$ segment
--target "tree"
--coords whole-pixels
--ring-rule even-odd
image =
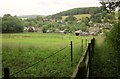
[[[58,20],[62,19],[61,15],[56,15],[54,18]]]
[[[64,20],[68,22],[72,22],[77,21],[77,18],[72,15],[69,16]]]
[[[103,11],[101,14],[103,20],[104,18],[107,14],[107,11]]]
[[[48,29],[48,26],[47,25],[43,25],[42,29],[43,33],[46,33]]]
[[[114,1],[110,0],[112,1],[107,0],[109,1],[105,0],[99,0],[102,5],[102,10],[106,11],[107,9],[108,12],[115,11],[116,8],[119,7],[120,7],[119,3],[120,5],[120,1],[119,0],[117,1],[112,0]],[[120,9],[119,10],[120,12]]]
[[[90,21],[89,17],[84,17],[86,18],[82,18],[81,21],[83,22],[88,26],[89,26],[88,23]]]
[[[101,21],[102,17],[102,13],[98,13],[96,14],[95,14],[90,17],[91,19],[91,21],[98,23],[99,23],[103,22]]]
[[[24,28],[25,27],[29,26],[30,23],[27,21],[22,21],[23,23]]]
[[[80,25],[80,29],[83,31],[86,31],[87,29],[87,27],[85,23],[83,21]]]
[[[2,19],[2,32],[5,33],[12,33],[23,32],[23,30],[24,28],[22,23],[20,19],[19,20],[16,16],[12,16],[9,14],[5,14]]]
[[[106,37],[106,41],[107,40],[110,45],[111,43],[111,46],[115,49],[115,53],[114,54],[117,59],[118,63],[117,61],[118,65],[118,76],[119,78],[118,79],[120,78],[119,74],[120,76],[120,67],[119,69],[120,65],[119,63],[120,59],[120,23],[118,22],[119,23],[115,23],[113,27]],[[119,12],[120,10],[120,4],[119,6],[120,2],[120,1],[116,1],[118,2],[102,2],[103,5],[104,3],[103,8],[104,6],[107,11],[108,9],[108,12],[115,11],[116,8],[119,7]],[[119,22],[119,19],[118,20]],[[116,62],[116,59],[115,60]]]
[[[37,16],[36,19],[38,21],[42,21],[44,19],[40,16]]]

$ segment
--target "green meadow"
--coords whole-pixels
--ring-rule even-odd
[[[76,36],[72,34],[61,34],[43,33],[45,34],[39,33],[14,33],[12,34],[2,34],[2,63],[3,61],[2,67],[5,68],[10,68],[10,75],[12,75],[14,77],[32,77],[30,76],[37,77],[70,77],[74,71],[83,53],[85,48],[86,48],[87,44],[92,37],[93,36]],[[73,62],[71,67],[71,54],[70,41],[74,42],[73,43]],[[23,70],[22,72],[16,73],[16,72],[21,70],[22,68]],[[33,65],[31,64],[34,64],[33,66],[29,68],[26,67]],[[82,38],[83,40],[83,45],[82,42]],[[3,75],[5,74],[2,71]],[[37,63],[35,64],[33,63]],[[15,72],[16,74],[14,74]],[[27,69],[24,69],[25,68]]]
[[[79,15],[74,15],[75,18],[76,16],[77,20],[79,20],[86,17],[90,17],[92,15],[88,14],[77,14]],[[64,20],[69,16],[62,16],[62,20]]]

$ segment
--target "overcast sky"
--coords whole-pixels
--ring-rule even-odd
[[[36,15],[34,14],[43,15],[49,15],[53,14],[66,10],[74,8],[85,7],[89,7],[94,6],[92,7],[101,6],[101,3],[100,5],[99,0],[0,0],[0,16],[3,16],[4,14],[8,14],[8,13],[12,15]]]

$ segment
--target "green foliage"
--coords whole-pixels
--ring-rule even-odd
[[[98,13],[94,15],[93,15],[89,18],[91,18],[91,21],[98,23],[99,23],[103,22],[101,21],[102,17],[102,13]]]
[[[112,46],[111,46],[105,41],[104,40],[104,36],[98,36],[96,39],[95,49],[94,56],[92,60],[91,67],[91,76],[96,78],[99,77],[104,77],[108,78],[113,77],[117,77],[118,75],[118,71],[117,64],[118,62],[116,60],[117,56],[116,58],[115,52]]]
[[[104,17],[109,20],[114,20],[115,19],[113,15],[112,14],[108,14]]]
[[[71,15],[69,16],[65,19],[65,21],[70,22],[78,21],[77,20],[77,18]]]
[[[100,2],[102,5],[102,10],[107,10],[108,12],[115,11],[116,8],[119,7],[120,1],[105,1],[105,2],[101,0]],[[108,8],[110,9],[107,9]],[[120,9],[119,8],[119,10],[120,10]]]
[[[115,50],[120,51],[120,33],[119,35],[120,31],[120,23],[115,23],[117,24],[114,24],[113,28],[111,30],[107,35],[107,39],[109,43],[113,46]]]
[[[21,21],[23,22],[23,26],[27,27],[28,26],[31,24],[27,21]]]
[[[59,15],[56,15],[54,18],[54,19],[61,20],[63,18]]]
[[[48,29],[48,26],[47,25],[43,25],[42,29],[43,33],[46,33]]]
[[[56,17],[60,19],[61,17],[59,16],[67,16],[71,15],[84,14],[93,14],[100,13],[101,12],[101,8],[99,7],[90,7],[86,8],[76,8],[65,11],[59,13],[49,16],[46,17],[51,18],[56,18]]]
[[[19,19],[15,16],[11,16],[10,14],[7,14],[3,16],[2,21],[2,32],[5,33],[12,33],[23,32],[23,26],[21,20]]]
[[[112,47],[113,49],[114,47],[114,52],[113,56],[115,56],[115,59],[112,59],[118,62],[116,63],[118,63],[117,66],[118,67],[120,67],[120,65],[118,61],[120,60],[120,23],[118,22],[119,23],[114,23],[114,24],[111,30],[107,35],[106,33],[106,39],[108,43],[108,45]],[[109,2],[101,2],[103,6],[104,8],[105,6],[105,10],[109,10],[107,11],[113,15],[113,16],[107,15],[106,18],[110,20],[112,19],[116,19],[112,17],[114,17],[114,15],[114,14],[110,12],[115,11],[116,8],[119,7],[120,1],[116,1],[112,2],[113,1]],[[117,72],[118,70],[117,74],[119,74],[119,76],[116,76],[120,78],[120,72],[119,68],[118,69]],[[110,10],[107,9],[108,7],[109,9]],[[120,8],[117,9],[120,10]]]
[[[107,11],[103,11],[101,14],[103,20],[104,18],[107,14]]]
[[[120,65],[119,63],[120,59],[120,23],[118,23],[114,24],[114,25],[110,32],[106,34],[106,41],[108,42],[108,46],[110,46],[115,50],[113,52],[115,53],[112,55],[116,57],[112,60],[114,60],[118,63],[117,66],[118,68]],[[118,73],[119,75],[120,73],[118,69],[118,72],[116,74]],[[119,77],[120,79],[120,76]]]
[[[86,18],[82,18],[81,21],[83,22],[88,26],[89,26],[88,23],[90,21],[89,17],[84,17]]]
[[[40,16],[37,16],[36,19],[38,21],[42,21],[44,19]]]
[[[86,31],[87,29],[87,27],[85,23],[83,21],[80,25],[80,29],[83,31]]]

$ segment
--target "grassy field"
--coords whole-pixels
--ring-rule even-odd
[[[80,46],[81,46],[81,39],[88,39],[88,40],[93,37],[91,36],[80,36],[78,37],[74,35],[55,34],[49,34],[31,33],[18,33],[14,34],[2,34],[2,54],[3,68],[8,67],[10,68],[10,73],[15,75],[12,76],[19,77],[28,77],[26,76],[32,77],[30,76],[39,77],[70,77],[72,74],[79,60],[83,53],[83,52]],[[71,66],[70,57],[70,41],[73,41],[73,66]],[[14,73],[28,66],[33,64],[38,61],[39,61],[37,64],[21,72],[16,74],[14,74]],[[83,46],[85,50],[86,45],[86,41],[83,41]],[[63,50],[58,52],[58,53],[54,55],[55,52],[62,49],[62,48],[67,47]],[[53,55],[49,58],[43,61],[40,61],[51,55]]]
[[[77,14],[79,15],[75,15],[73,16],[77,18],[77,20],[81,19],[85,17],[90,17],[92,15],[88,14]],[[62,20],[64,20],[69,16],[62,16]]]

